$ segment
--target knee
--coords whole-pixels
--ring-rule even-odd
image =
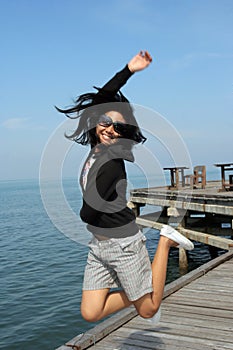
[[[96,312],[94,311],[96,310],[90,310],[89,308],[85,308],[81,307],[81,314],[84,320],[86,320],[88,322],[98,322],[96,321],[100,320],[100,315]]]
[[[146,319],[151,318],[158,312],[159,308],[160,307],[153,307],[151,308],[139,310],[139,312],[138,312],[141,317]]]

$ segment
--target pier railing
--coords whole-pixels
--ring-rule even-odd
[[[184,187],[178,190],[172,190],[168,187],[164,187],[142,188],[131,190],[129,205],[134,211],[136,215],[136,220],[139,226],[144,227],[152,228],[160,230],[164,224],[174,224],[177,230],[191,240],[203,243],[214,248],[220,248],[225,250],[229,250],[233,249],[233,191],[227,191],[223,192],[219,191],[220,183],[216,181],[206,182],[205,188],[194,189]],[[146,206],[156,206],[158,211],[143,215],[140,215],[140,208]],[[183,250],[180,254],[180,266],[184,267],[187,260],[186,254]]]

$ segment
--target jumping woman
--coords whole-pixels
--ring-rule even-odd
[[[58,109],[58,111],[64,113],[69,117],[78,119],[77,128],[72,135],[65,135],[70,139],[82,145],[90,145],[90,152],[84,164],[81,174],[80,180],[83,196],[83,205],[80,212],[81,219],[87,224],[87,228],[92,234],[84,277],[82,294],[81,311],[83,318],[88,321],[94,322],[133,304],[141,317],[154,321],[163,297],[169,251],[171,247],[182,247],[189,250],[193,249],[193,243],[168,225],[164,225],[160,232],[160,237],[155,255],[151,264],[146,247],[144,234],[139,230],[134,213],[127,205],[126,194],[126,178],[125,161],[134,162],[133,145],[147,141],[137,123],[131,106],[129,102],[120,90],[129,78],[148,67],[152,61],[151,55],[146,51],[141,51],[133,57],[123,69],[101,88],[96,88],[96,92],[80,95],[73,106],[67,109]]]

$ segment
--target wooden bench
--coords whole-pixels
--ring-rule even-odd
[[[170,177],[171,185],[167,187],[170,189],[174,189],[177,190],[181,187],[184,187],[185,185],[185,181],[184,170],[189,168],[185,167],[187,166],[174,166],[172,167],[166,167],[162,169],[167,170],[169,170],[170,174]]]
[[[220,191],[233,190],[233,176],[231,173],[229,176],[229,182],[226,181],[226,172],[228,171],[233,172],[233,163],[223,163],[219,164],[213,164],[217,167],[220,167],[221,171],[221,175],[222,187]]]
[[[206,166],[202,165],[197,165],[199,166],[195,166],[193,170],[193,174],[186,175],[184,176],[185,180],[185,185],[188,185],[193,188],[198,188],[199,184],[200,184],[202,189],[204,189],[206,185]]]

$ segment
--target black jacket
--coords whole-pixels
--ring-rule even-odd
[[[111,238],[122,238],[131,236],[137,233],[139,229],[135,222],[135,216],[132,210],[127,207],[126,193],[127,187],[125,166],[123,158],[129,161],[133,161],[133,156],[131,152],[125,149],[120,143],[116,145],[108,146],[103,146],[101,151],[97,153],[95,161],[89,171],[87,178],[87,182],[85,191],[82,185],[82,181],[80,181],[83,191],[83,205],[80,212],[81,219],[88,224],[87,227],[92,233]],[[94,153],[92,150],[90,156]]]

